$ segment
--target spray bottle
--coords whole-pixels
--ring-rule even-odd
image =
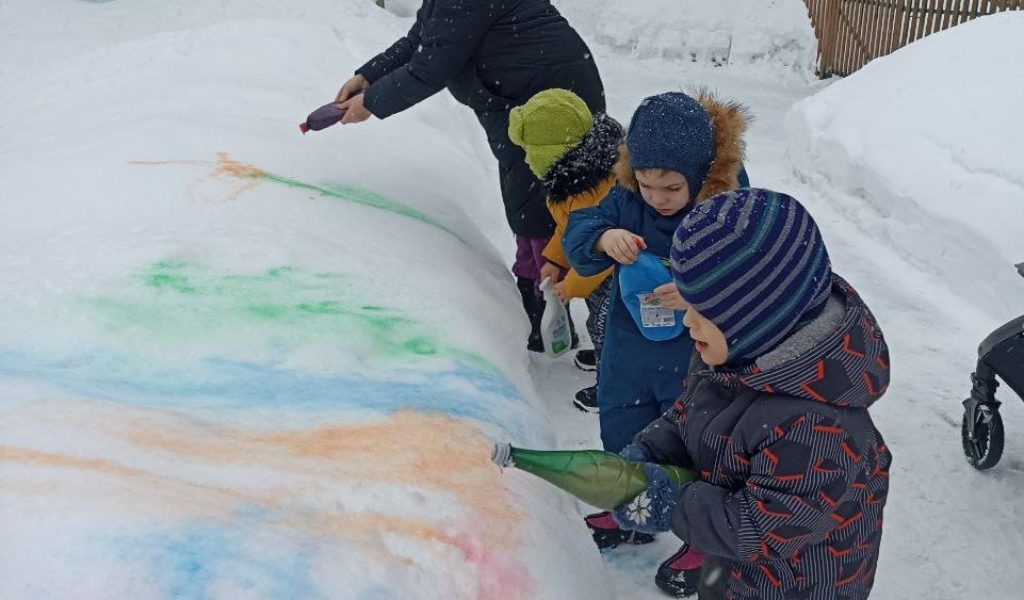
[[[540,326],[545,352],[552,357],[560,356],[569,350],[571,345],[571,332],[566,308],[554,292],[552,279],[548,277],[542,281],[540,288],[544,295],[545,305]]]

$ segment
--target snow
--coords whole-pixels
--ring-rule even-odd
[[[976,20],[932,36],[879,60],[793,108],[786,120],[792,160],[800,172],[819,183],[861,196],[866,202],[844,208],[850,220],[881,227],[870,233],[938,282],[960,281],[957,292],[967,302],[1011,315],[1024,303],[1024,290],[1012,265],[1024,259],[1024,169],[1021,165],[1020,140],[1024,138],[1024,113],[1014,108],[1024,92],[1024,12],[1007,12]],[[982,69],[997,57],[998,65]]]
[[[730,0],[726,2],[711,2],[704,0],[649,0],[625,2],[618,0],[555,0],[553,4],[586,39],[638,58],[659,58],[719,65],[742,65],[757,64],[764,69],[772,68],[806,74],[813,73],[817,46],[804,3],[799,0]]]
[[[526,327],[508,269],[513,249],[499,200],[492,159],[472,114],[443,94],[391,119],[300,136],[296,124],[330,97],[355,67],[409,28],[409,21],[378,9],[368,0],[76,1],[0,2],[0,265],[0,598],[659,598],[653,571],[679,542],[664,534],[654,545],[597,554],[580,518],[588,509],[526,474],[495,469],[488,459],[492,440],[539,448],[597,447],[597,419],[571,407],[572,393],[594,379],[561,360],[526,355]],[[978,342],[994,327],[1019,313],[1024,282],[1011,271],[1019,253],[1021,168],[1006,140],[1020,139],[1020,117],[990,109],[993,98],[1020,97],[1019,16],[992,17],[928,38],[833,85],[808,80],[801,47],[741,59],[736,41],[785,40],[780,31],[808,31],[799,2],[757,3],[719,13],[735,44],[727,66],[715,67],[720,41],[702,42],[698,60],[665,52],[639,32],[720,18],[703,2],[679,12],[655,1],[620,3],[563,0],[557,3],[592,45],[608,89],[609,113],[625,121],[645,95],[703,84],[751,106],[747,167],[753,183],[791,193],[808,205],[823,230],[835,266],[871,304],[892,347],[894,382],[873,413],[895,456],[875,598],[1015,599],[1024,583],[1016,558],[1023,553],[1024,415],[1019,402],[1001,388],[1008,437],[1004,462],[987,474],[971,470],[959,449],[959,421]],[[924,66],[945,59],[943,80]],[[976,52],[1006,61],[963,60]],[[987,109],[963,114],[958,103]],[[964,199],[946,189],[972,190]]]
[[[763,68],[794,72],[806,75],[813,74],[817,43],[807,15],[807,6],[801,0],[731,0],[724,2],[701,0],[551,0],[553,4],[595,49],[602,47],[637,58],[658,58],[716,65],[739,65],[756,64]],[[387,10],[399,16],[412,17],[421,4],[420,0],[385,0]]]

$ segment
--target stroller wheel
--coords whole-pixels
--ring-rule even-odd
[[[1004,436],[1003,423],[999,411],[984,405],[979,407],[973,416],[976,420],[974,427],[975,437],[972,441],[968,434],[968,420],[972,415],[965,411],[961,429],[963,449],[969,463],[976,469],[985,470],[994,467],[1000,460],[1004,447]]]

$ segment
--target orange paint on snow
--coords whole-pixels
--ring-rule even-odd
[[[20,447],[0,447],[0,463],[14,463],[56,470],[68,469],[102,479],[102,483],[54,474],[44,487],[25,487],[18,492],[68,496],[88,507],[90,503],[143,514],[185,519],[193,518],[231,520],[247,507],[266,508],[265,526],[304,531],[312,535],[335,537],[360,546],[374,560],[412,568],[415,560],[394,554],[385,540],[391,535],[415,539],[445,556],[445,548],[458,552],[460,562],[479,572],[477,598],[529,598],[532,583],[526,569],[516,558],[522,512],[513,504],[489,460],[490,445],[475,426],[447,416],[402,412],[373,423],[331,426],[284,432],[252,432],[152,411],[139,416],[121,414],[115,419],[90,419],[91,433],[130,442],[135,449],[126,460],[80,457]],[[390,485],[409,490],[405,505],[389,505],[390,496],[368,509],[345,509],[345,496],[353,486]],[[426,503],[421,515],[409,495],[436,493],[451,497],[452,516],[437,516]]]

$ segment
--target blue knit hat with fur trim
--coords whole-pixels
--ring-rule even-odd
[[[629,127],[626,141],[632,169],[661,168],[681,173],[687,180],[691,202],[695,199],[707,175],[715,155],[715,144],[711,118],[700,103],[686,94],[679,92],[670,92],[645,98],[634,114]]]

